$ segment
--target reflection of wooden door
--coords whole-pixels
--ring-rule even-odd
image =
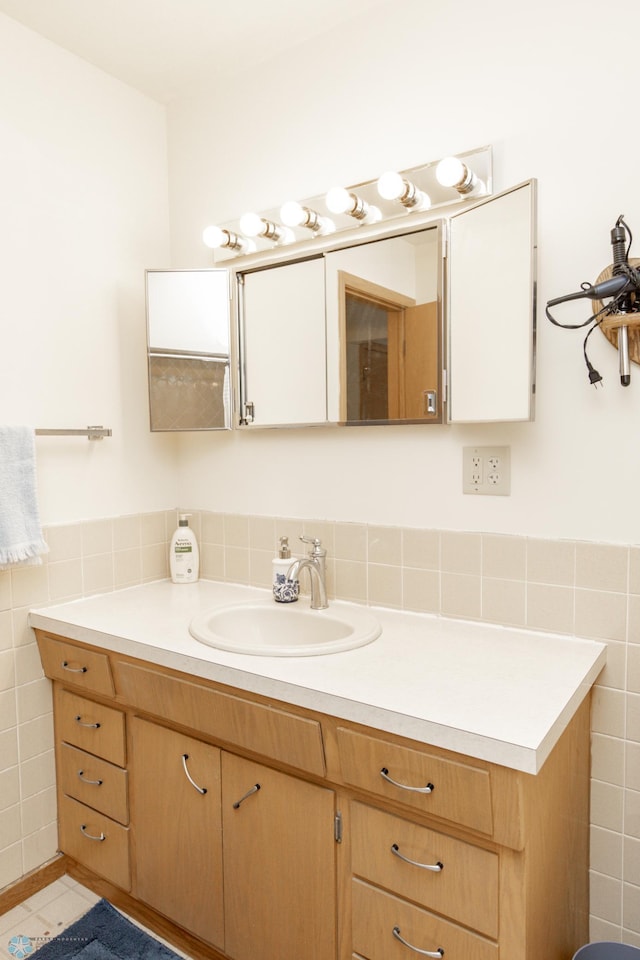
[[[370,422],[392,420],[431,421],[440,422],[442,414],[440,391],[440,366],[441,348],[438,325],[438,309],[436,301],[418,305],[407,296],[358,277],[339,271],[341,363],[340,408],[342,419],[348,422]],[[429,397],[434,401],[430,410]],[[386,346],[386,364],[383,352]]]
[[[437,415],[427,411],[427,391],[438,391],[438,334],[436,301],[413,307],[405,307],[402,312],[389,315],[389,417],[405,419],[430,419]]]
[[[383,420],[388,418],[388,395],[387,382],[388,348],[386,343],[364,342],[359,345],[359,370],[360,382],[359,405],[359,420]]]

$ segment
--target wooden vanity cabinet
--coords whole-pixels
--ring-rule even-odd
[[[54,687],[54,716],[56,731],[56,756],[60,849],[124,890],[130,890],[129,812],[127,782],[125,732],[125,716],[123,712],[67,690],[56,683]]]
[[[223,751],[222,760],[223,837],[225,889],[225,951],[235,960],[282,960],[287,957],[308,960],[336,960],[336,860],[334,832],[335,796],[332,790]]]
[[[485,960],[569,960],[588,937],[589,697],[584,699],[536,776],[193,677],[172,670],[36,631],[46,673],[54,682],[60,849],[73,859],[157,913],[144,913],[147,925],[166,917],[198,939],[198,957],[240,960],[410,960],[414,955]],[[105,786],[85,784],[83,779],[100,780]]]
[[[211,944],[224,948],[224,913],[222,863],[220,752],[218,748],[182,733],[133,715],[130,720],[132,753],[135,774],[132,779],[132,806],[135,823],[135,892],[141,900]]]

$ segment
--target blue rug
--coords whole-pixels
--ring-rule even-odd
[[[180,960],[176,954],[161,943],[142,931],[103,899],[57,937],[40,947],[32,956],[38,960]]]

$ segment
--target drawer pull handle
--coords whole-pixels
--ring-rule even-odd
[[[398,845],[394,843],[390,848],[393,855],[397,857],[404,862],[422,869],[434,872],[441,872],[444,868],[444,864],[440,861],[438,861],[434,864],[426,864],[411,859],[402,854],[399,849]]]
[[[83,666],[78,668],[74,668],[69,665],[68,661],[65,660],[61,662],[61,668],[69,672],[76,673],[86,673],[88,669],[86,666]]]
[[[260,790],[261,788],[260,784],[256,783],[237,801],[233,803],[233,809],[238,809],[244,800]]]
[[[380,775],[388,782],[397,787],[406,790],[423,794],[429,794],[433,792],[435,788],[431,782],[427,783],[425,786],[419,787],[407,785],[394,780],[389,775],[388,768],[384,767],[380,771]]]
[[[440,958],[444,956],[445,952],[443,948],[439,948],[434,951],[430,951],[419,948],[405,940],[401,935],[399,926],[395,926],[392,931],[394,937],[405,946],[417,953],[423,956],[434,958]]]
[[[201,795],[205,795],[207,793],[207,789],[196,784],[192,778],[188,770],[187,765],[187,761],[189,758],[189,754],[183,754],[182,757],[183,768],[187,778],[191,784]]]
[[[78,777],[83,783],[98,786],[102,785],[103,781],[101,780],[95,780],[89,779],[84,776],[84,771],[80,769],[77,773]]]
[[[82,721],[81,715],[77,715],[77,716],[74,718],[77,724],[83,727],[93,729],[97,729],[102,725],[98,722],[86,722]]]
[[[89,834],[86,830],[86,825],[81,825],[80,829],[83,835],[87,838],[91,840],[98,841],[102,842],[102,841],[106,840],[106,835],[101,832],[100,836],[96,836]]]

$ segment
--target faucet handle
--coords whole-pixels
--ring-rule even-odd
[[[322,546],[322,541],[318,538],[312,537],[300,536],[299,539],[303,542],[313,545],[309,552],[309,556],[312,557],[326,556],[326,551]]]

